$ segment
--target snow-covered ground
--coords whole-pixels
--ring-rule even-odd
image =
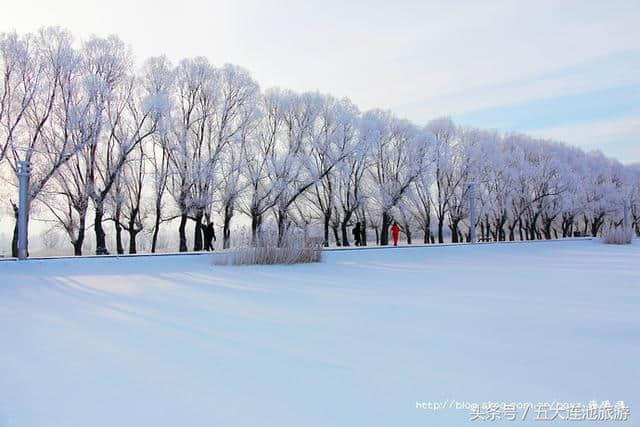
[[[562,402],[623,401],[631,406],[631,421],[621,425],[639,425],[640,409],[640,246],[606,246],[594,240],[339,252],[330,252],[323,264],[258,267],[214,267],[209,256],[183,256],[0,262],[0,426],[458,426],[470,423],[470,411],[452,409],[434,410],[417,408],[417,404],[451,401]],[[553,425],[576,424],[557,420]]]

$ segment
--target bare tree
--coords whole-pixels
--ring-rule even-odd
[[[427,124],[426,130],[433,134],[435,141],[435,149],[434,153],[435,167],[435,183],[436,187],[433,204],[437,220],[438,234],[438,239],[439,243],[444,243],[444,227],[445,217],[448,211],[450,202],[452,197],[451,192],[454,187],[446,185],[447,175],[451,171],[452,149],[457,130],[451,119],[447,117],[437,119],[433,120]]]
[[[194,222],[194,250],[202,250],[202,222],[206,214],[210,214],[215,191],[220,187],[220,162],[227,146],[233,142],[244,131],[249,115],[245,114],[246,110],[252,108],[259,88],[246,71],[238,67],[228,65],[216,70],[205,59],[200,58],[193,60],[183,60],[176,71],[177,100],[179,113],[175,120],[174,130],[175,140],[170,151],[172,171],[170,190],[178,205],[181,219],[179,229],[180,251],[186,251],[185,224],[190,215]]]
[[[107,254],[106,237],[103,225],[105,210],[105,202],[115,183],[116,184],[129,156],[141,142],[154,133],[165,111],[162,93],[149,92],[149,88],[141,87],[139,80],[132,75],[130,53],[119,39],[113,36],[106,39],[93,39],[88,42],[96,64],[103,70],[101,83],[109,88],[105,95],[106,100],[105,115],[105,130],[90,154],[95,166],[90,176],[91,188],[91,196],[94,206],[94,228],[96,239],[96,254]]]
[[[287,217],[289,209],[298,198],[314,185],[323,179],[340,163],[349,155],[353,148],[344,144],[355,142],[341,138],[327,138],[323,128],[321,113],[323,106],[328,102],[328,98],[316,93],[306,93],[299,95],[292,92],[283,92],[283,137],[279,145],[280,150],[274,154],[272,164],[272,181],[276,183],[280,190],[275,203],[275,213],[278,229],[278,244],[282,246],[287,228]]]
[[[104,49],[102,55],[96,53],[96,46],[101,41],[92,39],[82,47],[77,56],[77,67],[71,72],[64,75],[60,82],[60,97],[55,116],[55,125],[61,138],[69,139],[78,149],[78,155],[74,156],[62,166],[54,177],[55,185],[52,192],[59,199],[64,199],[65,203],[48,203],[48,196],[42,199],[66,232],[74,248],[74,255],[81,255],[85,237],[86,217],[93,188],[98,149],[105,127],[105,111],[113,86],[108,83],[115,78],[107,65],[109,52]]]
[[[174,82],[174,71],[172,65],[165,56],[151,58],[146,61],[143,68],[142,84],[146,89],[148,93],[156,94],[154,101],[156,105],[164,110],[159,116],[157,130],[151,136],[153,144],[148,148],[148,158],[152,172],[153,213],[154,217],[151,244],[151,252],[155,254],[161,224],[172,217],[164,217],[165,197],[168,188],[170,173],[170,148],[169,139],[171,135],[171,110],[173,106],[172,89]]]
[[[413,183],[422,175],[429,164],[428,158],[432,144],[430,134],[421,130],[404,120],[400,120],[394,117],[390,113],[379,110],[372,110],[364,114],[363,121],[362,136],[372,147],[372,167],[370,171],[371,198],[374,206],[381,216],[380,245],[388,245],[388,230],[392,220],[392,211],[403,198]]]
[[[137,253],[137,247],[136,240],[137,236],[144,228],[144,221],[146,214],[142,204],[147,162],[144,150],[146,144],[140,143],[124,167],[121,177],[124,193],[122,212],[123,220],[121,224],[123,229],[127,231],[129,236],[129,253],[133,254]]]
[[[338,209],[340,182],[339,177],[342,172],[341,167],[347,160],[353,161],[356,157],[350,153],[355,151],[357,140],[357,108],[348,100],[338,100],[326,96],[317,119],[317,138],[325,146],[334,148],[332,149],[313,150],[310,157],[316,171],[325,170],[336,156],[345,158],[312,187],[307,198],[313,207],[319,212],[323,222],[324,238],[324,246],[329,247],[329,227],[333,228],[335,240],[345,246],[349,245],[346,233],[346,224],[350,218],[346,218],[346,221],[341,221],[340,217],[343,210]],[[347,212],[353,212],[352,200],[343,200],[348,207]],[[341,239],[337,231],[341,224],[344,224]],[[348,150],[348,153],[345,157],[341,151]],[[347,189],[347,198],[351,195]]]
[[[259,111],[260,117],[253,138],[249,138],[242,147],[243,159],[242,174],[247,184],[245,196],[241,198],[239,207],[241,211],[251,218],[251,245],[256,246],[263,222],[263,217],[275,204],[281,190],[280,182],[274,180],[275,176],[272,172],[272,167],[276,164],[274,160],[276,155],[279,137],[283,129],[282,100],[279,90],[269,90],[260,98]]]
[[[27,160],[31,165],[31,173],[27,204],[29,212],[31,204],[45,189],[50,180],[65,163],[75,155],[80,148],[64,133],[60,134],[52,119],[55,115],[56,108],[61,99],[62,83],[74,70],[77,65],[76,56],[72,46],[72,39],[69,33],[56,28],[44,28],[34,38],[34,50],[23,50],[22,54],[33,53],[30,62],[37,70],[34,76],[35,91],[31,97],[31,101],[24,112],[22,122],[25,127],[23,132],[15,133],[15,127],[11,136],[7,140],[9,155],[9,166],[15,180],[17,180],[18,166],[21,160]],[[12,253],[17,257],[17,225],[14,230]],[[9,117],[11,114],[7,113],[7,123],[16,123]],[[17,205],[12,202],[17,221]]]
[[[14,139],[27,130],[20,128],[26,121],[27,111],[32,105],[35,100],[40,83],[44,81],[47,69],[37,50],[38,38],[31,34],[20,36],[16,33],[0,33],[0,71],[2,80],[0,87],[0,165],[14,145]]]

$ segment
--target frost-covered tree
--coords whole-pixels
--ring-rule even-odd
[[[329,101],[328,97],[315,93],[298,94],[288,91],[279,93],[281,97],[282,127],[281,138],[272,158],[271,165],[271,180],[279,189],[274,208],[278,231],[278,245],[282,245],[287,231],[289,210],[299,197],[317,183],[323,179],[340,163],[347,157],[353,148],[350,144],[356,142],[350,139],[332,136],[328,137],[323,128],[322,110]]]
[[[398,119],[388,112],[377,110],[365,112],[362,119],[361,136],[365,144],[371,146],[372,166],[370,170],[370,191],[372,202],[380,216],[380,245],[388,245],[388,230],[393,220],[392,211],[402,199],[412,185],[424,172],[430,164],[430,157],[433,146],[433,140],[430,133],[423,131],[407,121]]]
[[[91,156],[95,165],[90,178],[91,186],[91,197],[94,207],[94,228],[96,240],[96,254],[107,254],[106,235],[103,225],[105,213],[105,203],[114,185],[119,182],[121,174],[132,152],[144,141],[156,132],[166,110],[165,94],[157,92],[156,88],[141,86],[139,78],[133,75],[131,53],[118,38],[112,36],[105,39],[94,38],[90,40],[88,49],[91,53],[92,61],[101,71],[100,78],[95,84],[107,87],[104,126],[100,140],[92,149]]]
[[[240,201],[240,210],[251,219],[251,245],[257,245],[262,226],[264,215],[274,206],[280,191],[280,185],[272,171],[278,151],[279,136],[283,128],[282,106],[280,92],[276,90],[269,90],[261,97],[258,105],[260,118],[256,126],[254,136],[246,140],[242,148],[243,161],[241,169],[242,176],[246,182],[246,190]]]
[[[516,171],[509,157],[509,152],[505,149],[504,142],[495,131],[485,131],[481,139],[479,148],[481,161],[476,165],[476,176],[472,177],[472,181],[476,183],[481,210],[478,220],[482,239],[487,240],[493,237],[493,240],[506,240],[506,228],[509,217],[509,211],[514,195],[514,183]]]
[[[172,170],[170,184],[170,191],[176,202],[180,213],[179,238],[179,251],[187,251],[185,229],[187,220],[190,216],[194,221],[194,251],[203,249],[202,231],[205,214],[210,218],[214,194],[222,184],[220,177],[220,163],[226,148],[242,134],[252,115],[245,113],[253,108],[258,91],[258,86],[244,69],[229,65],[216,69],[205,58],[197,58],[193,60],[183,60],[177,68],[175,75],[176,97],[177,110],[174,118],[173,137],[169,142],[169,150]]]
[[[81,255],[91,215],[98,254],[107,253],[108,219],[114,223],[116,252],[124,252],[128,234],[130,253],[139,250],[136,236],[145,231],[151,236],[151,252],[157,248],[161,224],[178,218],[179,250],[187,251],[187,222],[193,221],[193,249],[202,250],[204,237],[211,234],[214,218],[221,221],[223,248],[228,248],[240,212],[251,222],[251,245],[259,244],[264,223],[276,225],[270,230],[282,245],[289,227],[295,227],[307,237],[316,230],[322,230],[325,244],[349,245],[348,228],[356,222],[376,234],[376,242],[388,244],[388,227],[393,220],[401,222],[409,242],[419,229],[425,242],[442,241],[449,231],[453,242],[469,239],[471,227],[479,227],[482,240],[547,239],[577,235],[600,235],[603,229],[621,226],[627,210],[633,227],[640,232],[640,176],[637,165],[624,165],[597,152],[588,153],[555,141],[458,126],[448,117],[433,119],[422,129],[385,111],[373,110],[362,113],[350,101],[316,93],[297,93],[279,88],[262,91],[247,71],[231,64],[216,68],[204,58],[183,59],[175,67],[164,57],[151,58],[138,70],[134,69],[131,53],[117,37],[92,37],[77,46],[68,31],[57,28],[45,28],[33,34],[0,33],[0,173],[13,213],[17,216],[17,173],[20,160],[30,160],[32,167],[28,205],[32,209],[46,208],[44,218],[63,230],[76,255]],[[469,222],[469,187],[475,183],[478,212],[475,225]],[[11,241],[14,256],[17,251],[17,224]]]
[[[420,175],[409,189],[406,194],[402,209],[409,213],[417,229],[422,231],[423,235],[423,243],[427,244],[432,242],[431,220],[432,216],[431,189],[433,182],[432,174],[428,172]]]
[[[3,112],[4,136],[5,145],[1,147],[7,157],[9,167],[7,180],[17,186],[18,167],[21,160],[27,160],[31,165],[31,170],[27,205],[29,211],[33,202],[45,191],[51,180],[62,166],[77,153],[80,148],[63,130],[58,127],[56,117],[57,109],[62,102],[62,82],[68,80],[78,66],[77,55],[72,45],[73,40],[69,32],[56,28],[43,28],[37,34],[25,37],[22,42],[14,40],[8,43],[15,44],[12,48],[15,55],[24,56],[19,62],[23,63],[22,67],[32,67],[30,72],[25,68],[18,72],[24,78],[32,81],[23,84],[21,91],[34,91],[28,95],[18,95],[19,102],[5,101],[8,110]],[[17,257],[17,201],[11,201],[16,217],[16,225],[12,242],[12,254]],[[13,95],[4,91],[3,95],[10,99]],[[22,102],[28,102],[24,111]],[[15,115],[22,115],[20,121]]]
[[[231,221],[236,211],[238,202],[247,185],[242,173],[242,167],[244,160],[245,147],[255,136],[260,114],[257,104],[259,95],[259,88],[246,71],[237,67],[227,66],[222,69],[222,103],[220,125],[222,137],[229,141],[224,150],[221,158],[220,167],[219,205],[222,216],[223,234],[223,249],[230,248],[231,230]]]
[[[4,161],[14,145],[20,143],[16,140],[29,130],[26,121],[27,115],[27,110],[31,108],[38,92],[46,77],[47,67],[38,51],[38,45],[43,39],[34,34],[19,35],[15,33],[0,33],[0,74],[2,79],[0,83],[0,164]]]
[[[355,198],[351,190],[358,190],[348,188],[352,183],[352,178],[359,179],[358,175],[350,178],[349,174],[354,172],[349,166],[358,166],[358,153],[362,151],[357,146],[358,109],[349,101],[344,99],[340,101],[326,95],[323,101],[316,125],[319,143],[329,148],[311,151],[311,161],[316,171],[330,170],[318,181],[309,192],[307,199],[314,208],[319,212],[323,227],[324,245],[329,247],[329,228],[334,229],[334,238],[344,246],[349,246],[346,228],[352,214],[357,207]],[[347,174],[348,180],[341,180],[340,177],[343,173]],[[336,157],[345,158],[333,166]],[[340,186],[346,185],[347,189]],[[340,204],[342,209],[337,209]]]
[[[434,150],[435,188],[432,197],[437,223],[438,243],[444,243],[444,226],[446,215],[448,212],[454,187],[447,185],[447,177],[451,174],[452,166],[452,150],[457,134],[457,129],[451,119],[447,117],[431,120],[427,125],[425,129],[433,135],[434,141]]]
[[[151,253],[156,252],[160,227],[163,222],[168,221],[169,217],[165,216],[166,194],[168,188],[170,169],[170,151],[169,139],[171,135],[171,111],[175,100],[172,93],[172,87],[174,80],[174,70],[172,64],[165,56],[149,58],[143,67],[141,84],[145,87],[147,92],[155,95],[148,100],[154,103],[157,110],[162,110],[162,114],[160,114],[156,130],[151,136],[151,143],[147,150],[147,160],[150,164],[152,201],[153,223],[151,234]]]
[[[137,235],[144,230],[144,224],[147,214],[143,204],[147,164],[145,149],[146,144],[140,143],[136,148],[125,165],[121,174],[122,202],[121,212],[122,216],[122,220],[118,219],[118,224],[129,234],[129,243],[128,250],[131,255],[137,253]]]
[[[361,213],[363,209],[366,196],[365,180],[367,171],[370,166],[370,151],[372,147],[360,138],[360,119],[359,112],[355,109],[355,105],[346,110],[352,112],[345,114],[345,119],[342,123],[341,136],[349,140],[356,138],[354,148],[343,161],[337,164],[335,168],[336,196],[336,202],[340,225],[343,246],[349,246],[349,240],[347,229],[354,216],[357,216],[362,228],[366,229],[366,219]],[[362,245],[366,244],[366,240],[362,240]]]

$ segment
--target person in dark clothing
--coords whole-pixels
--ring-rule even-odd
[[[206,225],[205,225],[203,229],[204,244],[204,248],[207,252],[208,251],[214,250],[212,242],[216,240],[215,232],[214,229],[213,222],[211,222]]]
[[[361,223],[357,222],[355,226],[352,230],[352,234],[354,238],[354,245],[356,246],[360,246],[362,245],[361,238],[362,232],[361,227]]]

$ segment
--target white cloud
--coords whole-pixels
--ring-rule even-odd
[[[599,149],[608,155],[616,158],[624,163],[631,163],[640,161],[640,119],[638,115],[608,120],[602,120],[579,124],[541,129],[526,132],[532,135],[559,140],[588,150]]]
[[[617,53],[564,69],[561,69],[535,76],[530,76],[502,84],[477,87],[432,97],[412,103],[404,103],[393,108],[419,123],[441,115],[457,115],[495,107],[502,107],[506,110],[511,106],[535,100],[554,98],[579,94],[599,90],[640,84],[640,51],[630,51]]]

